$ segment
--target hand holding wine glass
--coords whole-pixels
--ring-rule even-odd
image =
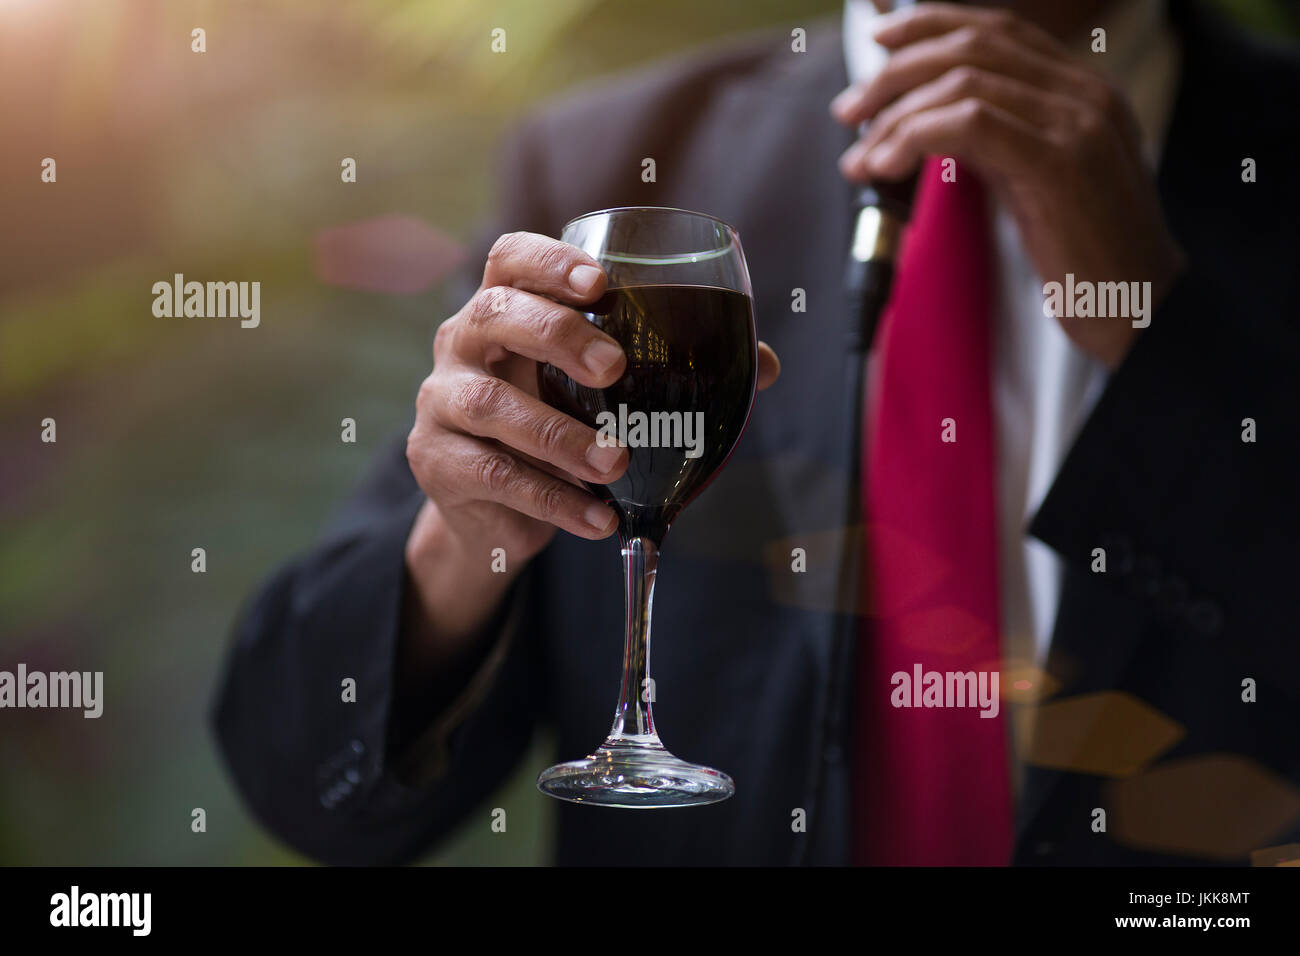
[[[608,537],[616,528],[615,512],[579,483],[615,480],[627,466],[626,449],[596,446],[597,430],[538,400],[537,363],[549,363],[588,387],[606,387],[621,378],[627,364],[620,345],[576,311],[604,295],[608,277],[598,261],[577,247],[536,233],[503,234],[490,250],[479,289],[459,311],[440,326],[434,345],[434,369],[421,386],[406,453],[411,470],[428,498],[407,541],[406,562],[420,612],[412,653],[402,655],[415,666],[430,667],[483,626],[515,577],[561,528],[588,540]],[[776,380],[779,364],[770,349],[760,342],[758,385],[762,389]],[[506,550],[506,574],[493,573],[487,556],[495,546]]]

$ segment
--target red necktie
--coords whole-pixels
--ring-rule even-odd
[[[986,700],[1000,665],[994,450],[991,392],[991,256],[983,189],[968,168],[956,168],[956,182],[942,182],[940,160],[929,160],[921,177],[914,214],[890,305],[883,319],[879,378],[868,408],[863,491],[866,522],[866,618],[857,659],[854,862],[887,865],[1002,865],[1009,862],[1012,839],[1011,799],[1005,728],[1000,699],[996,717],[981,717],[978,682],[983,671]],[[975,694],[965,676],[974,672]]]

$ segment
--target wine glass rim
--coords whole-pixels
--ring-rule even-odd
[[[585,219],[611,213],[626,212],[664,212],[681,213],[713,221],[723,226],[735,235],[739,234],[735,226],[719,217],[706,213],[680,207],[637,205],[610,207],[588,212],[572,218],[565,223],[563,229],[567,229],[571,225]]]

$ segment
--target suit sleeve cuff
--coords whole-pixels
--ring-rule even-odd
[[[422,789],[434,784],[445,776],[450,766],[457,732],[485,701],[492,689],[520,629],[527,586],[526,574],[512,586],[503,604],[486,627],[482,639],[488,649],[461,688],[444,707],[440,707],[429,725],[409,738],[389,763],[389,771],[396,782],[405,788]]]

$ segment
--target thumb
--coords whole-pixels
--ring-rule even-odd
[[[759,341],[757,348],[758,359],[757,382],[757,388],[761,391],[775,383],[780,373],[780,362],[775,352],[765,342]]]

